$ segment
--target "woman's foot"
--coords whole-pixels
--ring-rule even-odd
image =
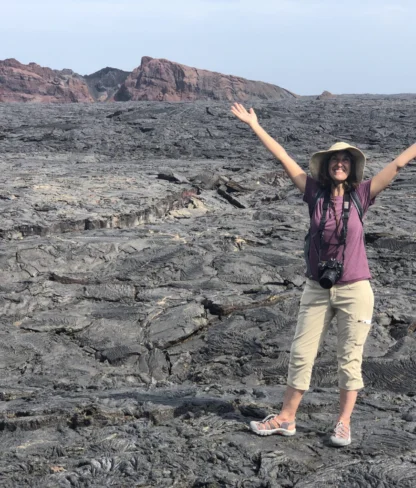
[[[330,439],[331,445],[337,447],[343,447],[351,444],[351,436],[350,425],[339,420]]]
[[[275,434],[286,436],[291,436],[295,435],[296,431],[296,427],[295,421],[291,421],[291,422],[279,420],[278,415],[271,414],[261,421],[250,421],[250,429],[258,435],[265,436]]]

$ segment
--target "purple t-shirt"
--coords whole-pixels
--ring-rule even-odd
[[[355,206],[351,200],[344,260],[344,269],[342,278],[336,284],[345,284],[367,279],[371,279],[364,243],[364,230]],[[343,226],[342,218],[343,196],[335,197],[334,202],[339,223],[338,230],[336,228],[336,219],[333,207],[330,201],[328,207],[323,237],[324,241],[321,251],[321,261],[326,261],[332,258],[342,261],[344,245],[339,242]],[[322,212],[324,198],[319,198],[311,219],[309,260],[311,271],[310,278],[318,282],[319,278],[318,273],[319,251],[320,245],[319,228]],[[370,198],[371,179],[361,183],[356,190],[362,206],[364,217],[369,207],[373,204],[375,199]],[[308,203],[310,209],[314,203],[316,193],[320,187],[317,181],[308,176],[303,200]]]

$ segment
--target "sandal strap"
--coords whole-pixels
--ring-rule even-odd
[[[277,428],[282,428],[286,429],[293,424],[295,424],[295,421],[288,422],[286,421],[282,421],[276,420],[277,415],[273,414],[271,414],[264,418],[260,423],[265,425],[268,430],[271,430]]]
[[[350,434],[350,430],[349,426],[344,425],[344,423],[340,421],[341,422],[338,422],[334,430],[335,436],[338,437],[344,438],[348,438]]]

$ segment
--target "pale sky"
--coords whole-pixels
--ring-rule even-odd
[[[55,69],[69,68],[82,75],[89,74],[108,66],[130,71],[139,66],[142,55],[163,58],[190,66],[272,83],[301,95],[314,95],[326,90],[336,94],[347,93],[416,93],[416,0],[351,0],[343,2],[335,0],[68,0],[0,0],[1,23],[0,34],[0,59],[14,58],[25,64],[32,62]]]

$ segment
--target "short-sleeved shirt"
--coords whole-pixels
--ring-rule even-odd
[[[323,242],[320,259],[319,257],[320,241],[319,228],[323,207],[323,198],[319,198],[317,202],[311,218],[309,259],[311,274],[310,278],[319,282],[318,267],[319,260],[326,261],[333,257],[341,263],[343,259],[344,245],[339,241],[343,226],[342,218],[343,196],[336,196],[328,206],[323,237]],[[336,284],[345,284],[367,279],[371,279],[365,248],[363,227],[357,209],[351,200],[344,260],[344,270],[341,278]],[[361,203],[364,217],[369,207],[373,204],[375,199],[370,197],[371,179],[360,183],[356,191]],[[308,203],[310,210],[314,203],[316,194],[321,185],[308,175],[303,200]],[[334,205],[339,224],[337,230],[337,221],[334,210]]]

